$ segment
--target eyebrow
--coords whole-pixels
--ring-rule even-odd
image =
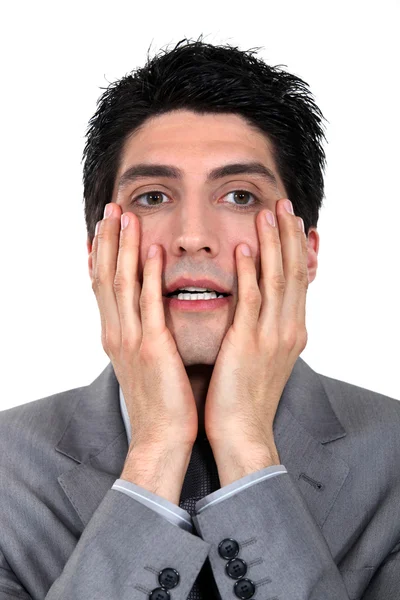
[[[170,165],[158,164],[149,164],[143,163],[129,167],[122,175],[119,180],[118,187],[118,191],[122,190],[129,184],[141,178],[150,177],[164,177],[182,180],[183,176],[183,171],[176,167]],[[272,170],[259,162],[248,162],[246,163],[234,163],[225,165],[214,169],[207,173],[206,182],[212,182],[224,177],[238,174],[261,175],[268,183],[277,189],[277,180]]]

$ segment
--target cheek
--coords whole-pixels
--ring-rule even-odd
[[[250,225],[233,228],[227,233],[225,238],[220,238],[225,240],[227,245],[230,249],[230,253],[233,257],[233,258],[236,263],[236,255],[239,250],[236,250],[238,245],[244,243],[248,245],[251,251],[251,257],[256,265],[260,261],[261,255],[261,250],[259,241],[255,227],[256,226],[252,224]]]
[[[148,253],[151,245],[156,243],[159,247],[163,247],[162,236],[153,229],[146,230],[145,228],[140,232],[139,251],[139,266],[143,270],[145,264],[148,259]]]

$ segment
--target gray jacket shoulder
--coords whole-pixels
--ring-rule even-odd
[[[355,416],[357,423],[365,420],[365,422],[371,421],[376,422],[375,417],[379,417],[378,421],[385,421],[385,423],[391,423],[396,429],[400,424],[400,400],[360,386],[343,381],[324,375],[318,373],[318,376],[326,391],[333,407],[339,419],[344,419],[343,425],[352,425]]]
[[[346,436],[335,443],[335,451],[341,454],[343,459],[355,467],[368,469],[370,473],[382,469],[382,473],[391,472],[392,476],[391,482],[400,481],[400,401],[392,397],[352,384],[323,375],[318,374],[321,382],[328,396],[333,409],[346,431]]]
[[[0,447],[8,448],[16,438],[20,441],[23,436],[34,437],[34,442],[38,442],[42,438],[47,440],[49,444],[56,444],[77,406],[82,393],[86,386],[61,392],[38,399],[4,410],[0,412]]]

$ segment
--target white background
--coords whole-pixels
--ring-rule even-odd
[[[400,320],[399,262],[400,202],[399,187],[399,43],[400,3],[387,0],[378,2],[263,1],[247,3],[218,2],[101,2],[97,1],[69,3],[39,2],[7,2],[1,10],[1,171],[2,213],[0,242],[1,272],[1,385],[0,410],[91,383],[110,362],[101,345],[100,317],[88,272],[81,161],[86,129],[104,87],[145,63],[149,46],[151,57],[185,37],[195,39],[203,33],[205,43],[235,45],[244,50],[262,46],[257,55],[272,65],[280,65],[306,81],[326,119],[327,153],[326,191],[318,225],[320,240],[318,276],[309,287],[307,299],[308,345],[301,355],[311,368],[320,373],[400,399],[399,356]]]

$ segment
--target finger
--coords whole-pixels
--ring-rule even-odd
[[[94,283],[94,289],[101,316],[102,328],[102,343],[106,345],[105,350],[116,348],[120,342],[120,324],[118,308],[113,287],[114,282],[119,241],[119,214],[118,217],[112,216],[104,218],[99,223],[97,238],[95,245],[93,273]],[[114,211],[120,211],[120,208],[114,203],[110,203],[113,207]]]
[[[162,295],[161,275],[162,271],[162,254],[160,246],[156,245],[156,254],[152,258],[147,257],[144,265],[142,290],[140,298],[140,314],[141,318],[143,339],[148,340],[158,338],[162,332],[166,330],[164,309]]]
[[[262,299],[257,282],[256,269],[255,264],[251,256],[244,256],[241,248],[247,244],[239,244],[236,248],[236,261],[238,277],[238,300],[235,312],[234,319],[232,326],[238,331],[245,329],[250,330],[254,330],[257,326]]]
[[[139,303],[141,291],[141,286],[138,277],[138,268],[140,237],[140,226],[138,218],[131,212],[123,213],[124,217],[128,219],[128,223],[123,230],[120,222],[119,245],[115,277],[114,282],[114,289],[118,308],[121,331],[121,343],[123,348],[140,343],[142,336],[142,329],[140,315]]]
[[[257,218],[257,226],[259,238],[261,258],[261,273],[259,282],[259,286],[262,298],[262,304],[259,319],[260,326],[265,333],[271,332],[278,329],[281,314],[283,298],[286,284],[285,280],[282,253],[280,230],[276,214],[272,212],[275,219],[275,226],[270,225],[266,218],[268,211],[263,211]]]
[[[305,298],[308,285],[308,278],[304,244],[305,240],[304,232],[299,226],[299,221],[296,215],[288,213],[284,208],[281,202],[278,211],[279,225],[281,233],[283,264],[286,283],[282,306],[282,314],[281,318],[283,323],[299,323],[299,315],[304,314],[300,320],[304,321],[305,303]]]
[[[300,261],[302,261],[304,271],[305,275],[303,283],[303,291],[300,295],[297,307],[297,319],[298,323],[303,323],[305,327],[306,317],[306,307],[307,293],[309,284],[308,277],[308,249],[307,236],[303,230],[304,222],[301,228],[300,243],[301,248],[300,250],[301,256]],[[297,219],[301,219],[298,216]]]
[[[95,295],[99,310],[100,318],[101,322],[102,342],[103,340],[103,331],[105,331],[105,320],[101,306],[100,292],[99,291],[98,282],[96,278],[96,268],[98,256],[98,235],[101,224],[101,220],[96,223],[95,234],[92,245],[91,259],[92,263],[92,288]]]

